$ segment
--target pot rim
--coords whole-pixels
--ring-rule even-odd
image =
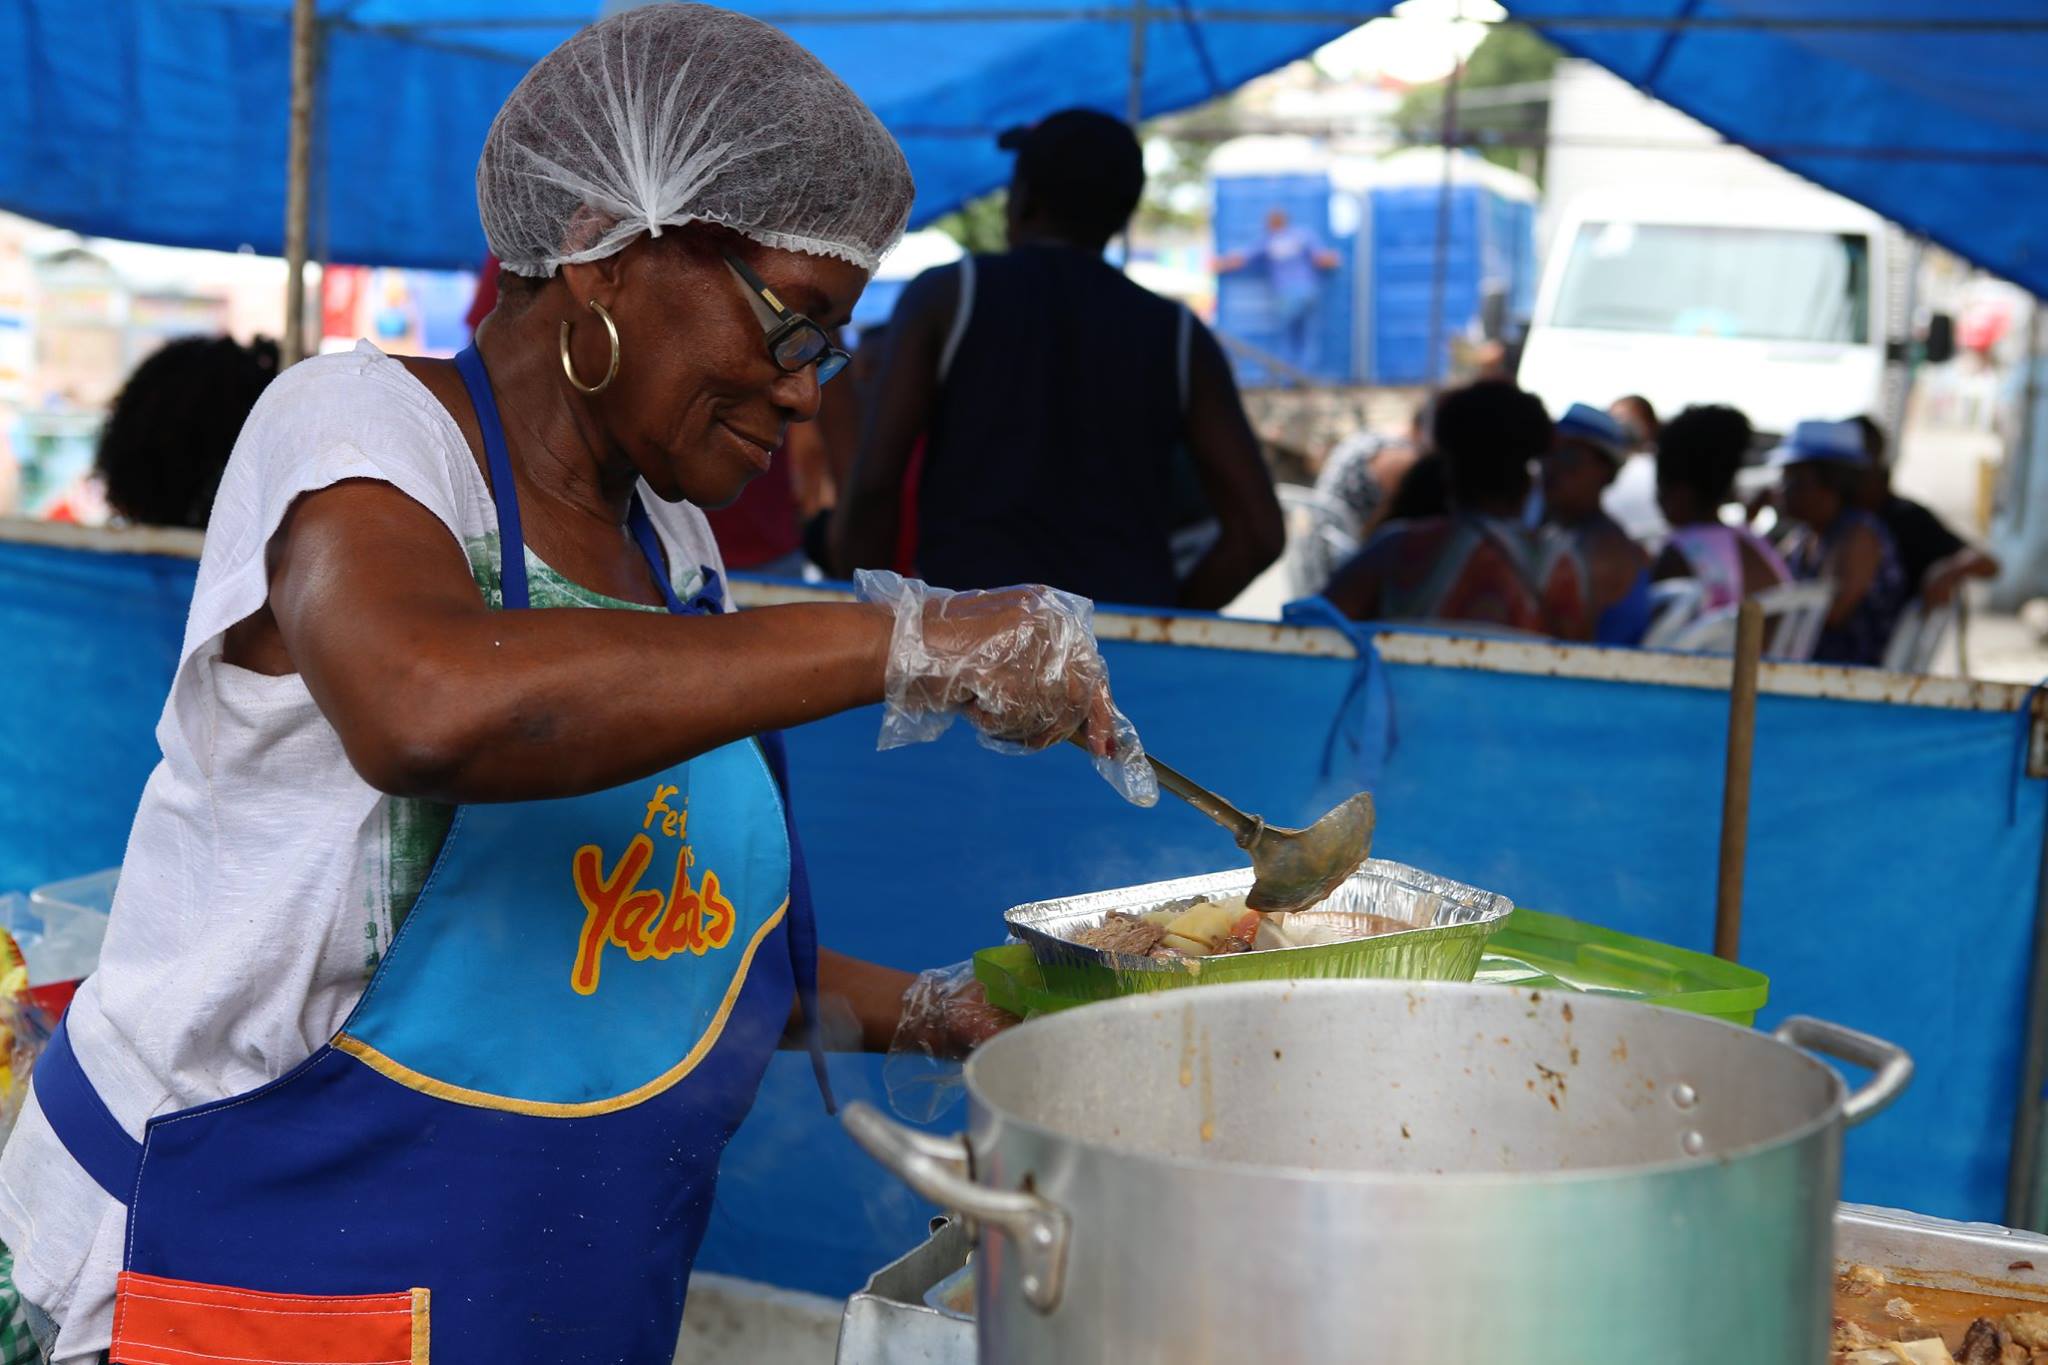
[[[1677,1028],[1729,1029],[1790,1053],[1800,1064],[1822,1075],[1829,1099],[1820,1113],[1775,1137],[1733,1148],[1648,1162],[1557,1170],[1419,1172],[1342,1169],[1165,1155],[1075,1136],[991,1102],[981,1090],[976,1073],[992,1049],[998,1052],[1028,1027],[1045,1025],[1091,1010],[1139,1011],[1159,1006],[1161,993],[1148,993],[1092,1003],[1017,1027],[989,1041],[970,1056],[963,1070],[971,1106],[969,1145],[987,1117],[1101,1157],[1148,1162],[1187,1172],[1377,1187],[1441,1187],[1450,1182],[1485,1187],[1538,1183],[1563,1185],[1682,1173],[1725,1165],[1804,1143],[1832,1128],[1839,1133],[1849,1089],[1838,1071],[1800,1048],[1773,1035],[1713,1017],[1609,997],[1558,992],[1554,988],[1548,993],[1568,995],[1576,1006],[1582,999],[1595,1009],[1652,1009],[1683,1022]],[[1183,988],[1200,992],[1353,994],[1358,992],[1499,993],[1540,1000],[1544,990],[1482,983],[1326,979],[1322,980],[1233,982]]]

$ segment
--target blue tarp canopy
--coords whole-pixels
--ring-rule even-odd
[[[1566,50],[1594,61],[1742,145],[2039,294],[2048,294],[2048,253],[2034,221],[2048,200],[2048,4],[2041,0],[1512,0],[1511,10]]]
[[[2038,292],[2048,292],[2048,251],[2030,243],[2032,217],[2048,197],[2048,14],[2041,0],[1516,0],[1513,15],[1743,144]],[[288,0],[18,0],[0,9],[0,206],[94,235],[276,253],[282,241],[290,49]],[[483,254],[471,189],[474,159],[493,111],[529,64],[603,9],[591,0],[320,0],[324,37],[315,152],[313,251],[326,259],[370,264],[472,266]],[[990,141],[998,129],[1073,104],[1125,110],[1132,50],[1129,0],[1091,7],[1071,0],[762,0],[738,6],[784,27],[851,82],[904,144],[919,183],[919,222],[1003,183],[1009,167]],[[1391,6],[1391,0],[1229,0],[1228,7],[1147,0],[1143,108],[1150,115],[1195,104],[1301,55]]]
[[[290,74],[290,0],[14,0],[0,8],[0,207],[89,234],[169,244],[282,253]],[[474,268],[485,252],[474,200],[474,164],[493,113],[530,64],[604,10],[593,0],[320,0],[324,32],[314,151],[312,251],[324,259],[366,264]],[[917,221],[927,221],[1006,181],[1010,162],[992,142],[1000,129],[1076,104],[1126,111],[1133,44],[1130,11],[1002,0],[771,0],[731,5],[780,25],[850,82],[904,145],[918,183]],[[1150,10],[1145,28],[1143,107],[1148,116],[1196,104],[1308,53],[1353,26],[1356,6],[1332,0],[1233,0],[1240,15],[1287,9],[1290,22],[1197,23],[1185,7]]]

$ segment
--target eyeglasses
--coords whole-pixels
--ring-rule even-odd
[[[845,367],[850,359],[849,353],[831,344],[830,337],[817,322],[787,308],[754,271],[730,253],[723,254],[727,265],[748,289],[750,302],[762,320],[768,351],[776,366],[785,373],[796,374],[809,365],[816,365],[818,384],[825,384]]]

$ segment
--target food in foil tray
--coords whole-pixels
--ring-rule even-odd
[[[1243,895],[1136,914],[1112,910],[1101,923],[1073,934],[1072,942],[1104,952],[1158,959],[1194,958],[1346,941],[1412,929],[1406,921],[1362,912],[1319,914],[1307,912],[1265,914],[1249,909]]]
[[[2048,1365],[2048,1315],[2036,1304],[1993,1294],[1929,1288],[1887,1281],[1884,1272],[1866,1265],[1848,1265],[1837,1275],[1830,1361],[1840,1365]]]

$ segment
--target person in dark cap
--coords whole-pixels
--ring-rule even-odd
[[[1904,578],[1907,601],[1922,600],[1929,606],[1941,606],[1953,599],[1966,580],[1995,578],[2001,569],[1997,559],[1962,539],[1928,507],[1898,494],[1892,487],[1885,432],[1875,419],[1866,415],[1848,419],[1860,431],[1869,463],[1863,483],[1853,501],[1880,521],[1893,539]]]
[[[891,320],[876,404],[831,530],[833,569],[890,566],[913,449],[926,437],[916,496],[916,568],[930,582],[954,588],[1030,580],[1110,603],[1216,609],[1234,599],[1284,548],[1284,526],[1272,484],[1221,349],[1210,332],[1181,305],[1147,292],[1104,261],[1104,250],[1136,210],[1144,180],[1141,150],[1130,128],[1112,116],[1077,108],[1003,134],[998,143],[1017,157],[1007,205],[1008,250],[929,270],[907,286]],[[1191,472],[1218,525],[1214,543],[1181,575],[1170,543],[1187,496],[1176,492],[1177,465]]]

